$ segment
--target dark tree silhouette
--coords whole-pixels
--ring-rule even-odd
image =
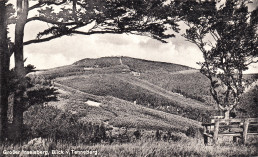
[[[8,74],[9,75],[8,82],[8,91],[10,95],[14,95],[18,93],[22,93],[22,95],[20,98],[23,103],[24,104],[19,106],[19,112],[21,115],[31,107],[31,106],[36,105],[41,105],[50,101],[56,101],[57,99],[56,94],[57,96],[57,90],[53,85],[51,80],[46,80],[43,76],[34,74],[30,74],[28,73],[33,72],[36,67],[30,64],[24,67],[26,73],[24,74],[29,74],[23,80],[24,85],[27,85],[21,87],[20,79],[17,75],[13,68],[11,69]],[[7,135],[8,139],[13,141],[17,141],[17,140],[16,136],[12,136],[16,134],[16,124],[15,126],[13,122],[12,125],[7,128],[12,128],[12,135],[10,136]],[[14,106],[9,116],[12,117],[12,120],[18,119],[17,115],[18,116],[14,110]],[[19,119],[19,120],[23,122],[23,117],[22,115]],[[13,103],[9,102],[14,105],[15,105],[15,100],[14,98]],[[21,130],[23,127],[23,123],[21,123]]]
[[[218,6],[218,2],[188,2],[180,4],[183,9],[182,15],[188,28],[183,36],[189,41],[195,44],[200,49],[203,54],[204,62],[200,62],[201,68],[201,73],[205,75],[209,79],[211,84],[210,89],[211,94],[218,105],[219,109],[223,110],[225,114],[225,119],[229,118],[230,111],[238,105],[240,97],[243,93],[245,88],[248,84],[243,77],[243,72],[248,69],[249,64],[258,62],[257,39],[257,27],[258,19],[257,15],[258,8],[252,11],[248,11],[248,5],[249,1],[245,0],[240,1],[236,0],[227,0],[224,5]]]
[[[7,79],[8,79],[7,75],[9,70],[9,63],[8,50],[7,35],[7,31],[6,12],[6,2],[4,1],[0,1],[0,65],[0,111],[0,140],[3,140],[4,137],[6,137],[7,120],[8,100]]]

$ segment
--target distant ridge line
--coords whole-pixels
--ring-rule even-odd
[[[132,59],[140,61],[149,62],[160,63],[167,64],[176,65],[189,68],[191,69],[195,69],[197,70],[196,68],[190,67],[188,66],[175,63],[168,62],[162,61],[157,61],[145,59],[131,57],[125,56],[104,56],[106,57],[92,58],[85,58],[77,61],[72,64],[72,65],[76,65],[80,63],[81,62],[88,60],[90,61],[91,59],[91,61],[96,60],[94,61],[101,59],[118,59],[119,63],[120,62],[120,58],[125,59],[123,58],[128,59]]]

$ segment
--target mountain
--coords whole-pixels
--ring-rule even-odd
[[[150,61],[146,60],[127,57],[102,57],[104,58],[90,59],[87,58],[76,62],[74,64],[42,71],[41,74],[57,83],[62,90],[73,89],[84,93],[83,100],[95,100],[101,102],[97,97],[105,98],[110,97],[126,102],[129,105],[136,105],[144,107],[148,109],[164,112],[168,114],[176,115],[183,118],[199,121],[206,121],[210,115],[217,114],[215,105],[209,92],[209,80],[199,72],[199,70],[189,67],[176,64],[161,62]],[[252,104],[251,106],[245,105],[245,107],[250,109],[246,111],[241,110],[238,112],[254,112],[251,109],[256,103],[247,103],[247,101],[255,101],[250,98],[246,98],[240,103],[245,104]],[[258,75],[246,75],[244,76],[250,80],[256,80]],[[252,95],[253,91],[251,91],[245,95]],[[102,115],[96,114],[95,118]],[[120,104],[112,104],[118,106]],[[115,108],[116,110],[120,110],[119,108]]]
[[[73,65],[79,66],[90,67],[101,67],[101,68],[105,67],[109,67],[117,65],[126,65],[130,68],[128,69],[139,72],[156,71],[164,71],[173,72],[178,71],[194,69],[189,67],[181,65],[171,63],[161,62],[152,61],[134,58],[129,57],[125,57],[121,56],[122,57],[105,57],[94,59],[88,59],[88,58],[80,60],[74,63]]]

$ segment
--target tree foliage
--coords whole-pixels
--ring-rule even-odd
[[[23,102],[23,106],[20,106],[20,110],[22,113],[26,111],[32,106],[37,105],[41,105],[51,101],[57,101],[57,90],[53,85],[52,81],[44,78],[44,76],[38,75],[30,72],[34,72],[36,67],[30,64],[25,67],[26,74],[28,74],[26,78],[22,81],[25,81],[26,86],[21,86],[22,83],[19,81],[21,81],[15,72],[12,68],[9,73],[9,81],[8,86],[9,84],[9,90],[8,90],[10,95],[14,95],[16,93],[21,93],[24,95],[19,99],[23,99],[21,101]],[[13,117],[13,114],[9,116]]]
[[[218,3],[214,2],[190,2],[182,3],[181,5],[184,10],[185,15],[181,15],[184,17],[185,23],[188,27],[184,36],[187,40],[195,44],[200,49],[203,54],[204,62],[200,62],[201,68],[201,73],[208,77],[211,83],[210,91],[215,101],[222,110],[229,111],[233,109],[239,103],[239,99],[248,83],[243,78],[243,72],[248,69],[249,65],[258,61],[257,41],[257,8],[252,11],[248,10],[248,1],[227,0],[224,5],[218,6]]]
[[[44,42],[61,37],[65,35],[71,35],[75,34],[86,35],[111,33],[112,34],[120,34],[124,33],[148,36],[166,43],[164,39],[175,36],[169,30],[178,31],[177,18],[174,13],[176,12],[168,14],[167,10],[173,10],[173,5],[166,5],[165,0],[153,0],[149,1],[129,0],[39,0],[35,1],[23,0],[17,0],[16,9],[13,9],[11,4],[7,14],[9,24],[15,24],[15,38],[13,44],[10,39],[8,49],[10,57],[14,52],[15,64],[15,69],[18,85],[14,93],[13,118],[13,124],[16,128],[16,138],[19,139],[21,135],[21,129],[23,121],[23,109],[27,102],[32,100],[27,100],[28,92],[25,90],[31,86],[25,77],[26,73],[24,66],[23,46],[31,44]],[[50,26],[43,31],[38,33],[35,39],[24,41],[24,37],[26,24],[35,21],[46,23]],[[36,94],[35,96],[41,96]]]
[[[49,24],[50,27],[43,31],[38,33],[37,38],[35,39],[24,42],[25,45],[47,41],[66,35],[78,34],[85,35],[111,33],[118,33],[116,34],[126,33],[150,36],[151,37],[163,41],[163,39],[173,36],[173,34],[165,31],[172,28],[174,31],[178,31],[175,17],[171,15],[160,14],[164,9],[168,9],[172,6],[166,6],[163,0],[142,1],[136,0],[70,0],[72,1],[65,0],[60,1],[40,1],[36,4],[28,7],[28,11],[37,10],[38,12],[36,15],[27,19],[26,23],[34,21],[40,21]],[[90,29],[81,31],[81,29],[86,26],[90,26]]]

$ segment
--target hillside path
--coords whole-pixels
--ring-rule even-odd
[[[193,69],[189,69],[191,70],[186,70],[178,71],[170,73],[171,74],[187,74],[199,72],[199,70]]]
[[[54,81],[54,85],[57,87],[62,88],[60,89],[66,90],[75,94],[79,94],[84,96],[89,99],[100,101],[101,101],[101,97],[99,96],[94,95],[92,94],[86,93],[74,88],[64,85],[61,84]]]
[[[122,75],[117,75],[122,81],[125,80],[130,83],[150,91],[159,95],[167,98],[175,102],[184,107],[191,107],[201,109],[210,110],[213,108],[210,106],[208,106],[196,100],[189,98],[187,98],[177,93],[174,93],[165,89],[155,85],[147,81],[134,77],[129,77]]]
[[[116,118],[123,116],[123,115],[118,114],[123,111],[123,108],[127,108],[126,113],[128,112],[127,110],[133,109],[138,109],[133,113],[138,113],[144,115],[148,113],[152,116],[154,116],[156,120],[161,120],[165,123],[173,126],[176,128],[184,128],[187,126],[193,126],[201,128],[201,122],[184,117],[183,117],[179,115],[173,114],[158,110],[150,108],[137,104],[132,103],[118,98],[112,98],[113,101],[111,109],[110,107],[100,105],[100,108],[111,113],[112,114],[114,114]],[[54,82],[55,86],[60,90],[66,91],[70,93],[70,92],[76,94],[76,93],[84,96],[87,98],[98,100],[100,102],[104,100],[105,98],[101,96],[98,96],[83,92],[74,88]],[[129,106],[124,107],[122,104],[128,104]],[[117,112],[116,108],[122,108],[118,111]],[[140,115],[139,118],[141,117]]]

